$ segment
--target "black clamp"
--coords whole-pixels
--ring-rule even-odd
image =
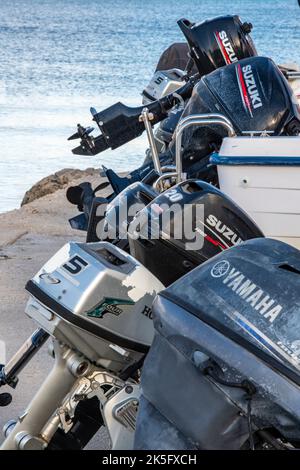
[[[8,406],[12,401],[12,395],[9,393],[1,393],[0,396],[0,407]],[[3,364],[0,364],[0,386],[2,386],[6,384],[6,381],[5,381],[3,372],[4,366]]]

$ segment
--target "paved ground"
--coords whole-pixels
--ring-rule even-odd
[[[76,214],[77,209],[66,202],[65,195],[65,190],[60,190],[55,193],[33,202],[16,211],[0,215],[0,340],[6,341],[7,353],[7,359],[14,353],[23,342],[36,328],[32,321],[24,313],[24,307],[26,303],[27,295],[24,287],[26,283],[52,255],[65,243],[71,239],[83,240],[84,236],[79,232],[75,232],[69,227],[68,218]],[[0,408],[0,430],[7,420],[17,417],[26,406],[52,366],[52,360],[48,354],[46,344],[21,374],[17,389],[12,391],[13,401],[9,407]],[[100,433],[93,441],[88,448],[107,448],[108,442],[106,434]],[[0,442],[4,439],[0,433]]]

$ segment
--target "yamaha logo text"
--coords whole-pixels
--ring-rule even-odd
[[[219,262],[212,267],[211,272],[211,276],[215,278],[222,278],[222,282],[243,300],[253,307],[253,309],[259,313],[271,323],[273,323],[282,310],[282,306],[280,305],[269,295],[261,288],[249,279],[243,274],[224,260]]]

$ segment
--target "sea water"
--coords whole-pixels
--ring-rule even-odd
[[[0,212],[19,207],[24,193],[34,183],[46,175],[67,167],[79,168],[109,166],[117,171],[134,169],[143,161],[146,142],[145,135],[115,151],[108,151],[93,157],[75,156],[70,152],[75,143],[67,142],[67,137],[76,130],[76,124],[91,125],[90,106],[101,110],[118,101],[131,105],[141,105],[141,92],[151,77],[161,52],[174,41],[185,41],[176,23],[178,19],[185,17],[194,22],[224,14],[239,14],[243,20],[253,22],[254,28],[252,36],[260,54],[269,56],[278,62],[300,62],[300,32],[299,28],[300,10],[297,0],[131,0],[2,0],[0,7]]]

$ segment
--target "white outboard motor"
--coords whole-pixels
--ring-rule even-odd
[[[178,89],[183,85],[183,77],[187,74],[182,70],[173,68],[175,69],[160,71],[156,71],[153,76],[149,83],[142,93],[142,104],[146,105],[167,95],[170,93],[172,93]]]
[[[140,390],[137,373],[152,342],[154,333],[151,308],[154,297],[164,286],[150,272],[131,256],[110,243],[103,242],[90,244],[70,242],[58,251],[27,284],[26,288],[30,295],[26,308],[27,315],[33,319],[39,328],[0,371],[0,385],[16,386],[18,374],[50,336],[52,340],[50,352],[54,359],[53,367],[27,408],[21,419],[9,421],[4,430],[6,438],[0,448],[6,450],[36,450],[62,448],[67,441],[74,449],[74,437],[78,448],[77,435],[82,424],[76,412],[78,405],[88,409],[90,400],[96,398],[96,406],[90,411],[98,416],[99,425],[96,429],[91,423],[88,432],[80,435],[80,446],[84,447],[100,426],[105,425],[110,437],[112,449],[130,449],[133,445],[136,415],[139,402]]]
[[[32,280],[27,283],[26,289],[31,295],[26,308],[26,313],[38,322],[42,328],[57,339],[83,352],[88,359],[116,373],[145,354],[150,346],[153,338],[153,327],[151,319],[151,306],[156,293],[164,287],[149,271],[131,256],[109,243],[103,242],[90,244],[70,242],[48,261]]]
[[[185,84],[183,77],[186,76],[186,72],[176,68],[173,69],[160,71],[156,71],[149,83],[142,93],[142,103],[146,106],[153,102],[162,98],[171,93],[174,93]],[[169,113],[167,118],[163,121],[160,124],[157,128],[154,135],[157,149],[161,152],[165,151],[168,145],[172,139],[173,133],[179,120],[183,110],[184,100],[181,105],[173,108]],[[149,162],[152,158],[150,149],[147,149],[145,162]]]

